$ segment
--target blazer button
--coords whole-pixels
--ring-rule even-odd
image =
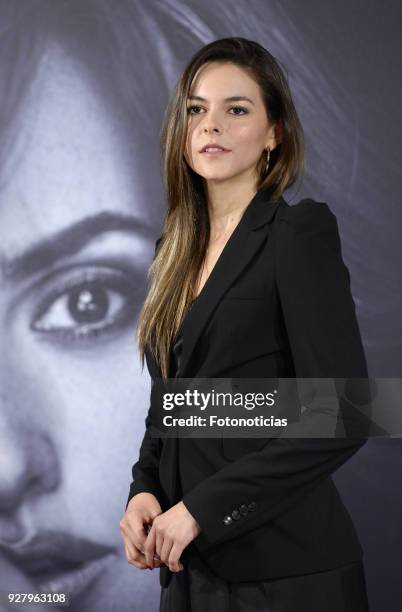
[[[251,511],[255,510],[256,506],[256,502],[255,501],[251,501],[248,505],[248,510]]]
[[[247,505],[243,504],[239,507],[240,514],[244,516],[248,513],[248,509]]]
[[[233,519],[238,520],[240,517],[241,516],[239,510],[237,509],[235,509],[233,510],[231,515]]]
[[[225,526],[230,525],[232,523],[232,519],[231,516],[228,515],[224,517],[223,522]]]

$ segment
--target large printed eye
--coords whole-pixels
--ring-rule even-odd
[[[66,280],[56,280],[56,288],[51,288],[48,294],[41,301],[31,328],[35,331],[47,335],[52,340],[72,342],[86,340],[106,334],[117,333],[127,326],[131,326],[137,314],[138,308],[144,297],[145,283],[138,278],[129,276],[124,272],[117,270],[103,269],[95,266],[91,269],[81,269]]]

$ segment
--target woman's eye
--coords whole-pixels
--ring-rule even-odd
[[[236,115],[240,115],[247,114],[248,110],[246,108],[239,106],[234,106],[236,107],[232,107],[228,110],[239,110],[242,112],[240,113],[230,113]],[[198,112],[192,112],[196,109],[202,109],[202,107],[198,106],[191,106],[187,108],[188,113],[197,115],[201,113]]]
[[[248,112],[249,111],[245,108],[240,106],[235,106],[237,107],[231,107],[230,111],[234,109],[242,111],[242,114],[247,114]],[[240,113],[235,113],[233,114],[237,115]]]
[[[191,112],[195,109],[199,109],[202,107],[198,106],[191,106],[187,107],[187,110],[189,114],[200,114],[196,112]]]
[[[117,270],[115,272],[94,270],[86,270],[84,274],[78,274],[64,282],[58,283],[57,287],[51,290],[40,303],[30,329],[47,335],[50,339],[69,342],[88,340],[109,334],[115,334],[127,328],[131,328],[137,314],[138,308],[144,296],[145,282],[132,276]]]

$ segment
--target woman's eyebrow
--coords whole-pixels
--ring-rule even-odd
[[[154,230],[135,216],[108,211],[104,211],[79,220],[35,244],[20,255],[8,260],[5,256],[1,261],[1,269],[5,280],[19,281],[24,279],[68,256],[75,254],[84,248],[89,242],[102,233],[110,231],[127,231],[135,233],[138,237],[154,242]]]
[[[230,96],[232,97],[228,97],[223,100],[224,102],[247,101],[253,104],[254,106],[254,102],[251,99],[246,96]],[[197,100],[205,102],[209,101],[207,99],[200,96],[199,96],[192,95],[187,98],[190,100]]]

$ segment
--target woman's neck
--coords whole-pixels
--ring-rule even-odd
[[[229,184],[220,182],[222,183],[208,183],[208,208],[211,232],[211,237],[216,236],[220,236],[231,229],[241,218],[245,209],[253,198],[256,192],[256,187],[249,182],[238,185]]]

